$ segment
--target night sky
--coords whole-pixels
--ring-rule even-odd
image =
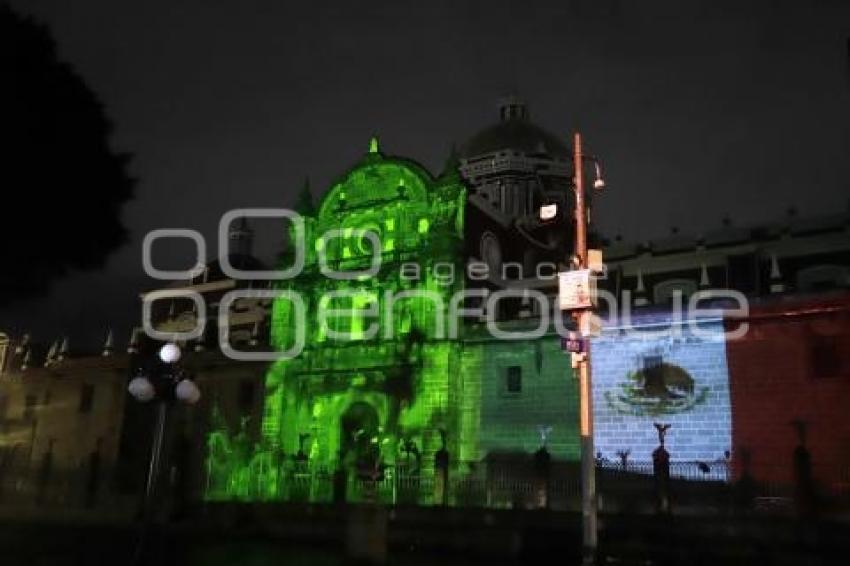
[[[639,241],[669,234],[672,225],[692,234],[718,227],[725,215],[740,225],[780,219],[792,205],[804,216],[844,210],[850,197],[850,1],[662,1],[597,0],[538,2],[324,2],[150,0],[143,2],[17,0],[11,6],[50,25],[63,59],[72,63],[102,100],[115,125],[114,148],[133,153],[132,174],[138,178],[137,197],[124,211],[132,242],[112,256],[103,272],[74,275],[58,282],[49,298],[22,303],[0,315],[0,329],[16,334],[27,329],[42,341],[69,333],[72,349],[101,339],[111,325],[121,346],[139,313],[138,291],[156,286],[141,274],[141,241],[147,231],[161,227],[194,227],[213,239],[219,217],[229,208],[289,206],[308,175],[317,194],[367,150],[369,136],[379,135],[383,151],[412,157],[438,173],[450,149],[496,119],[498,99],[513,90],[528,102],[533,121],[566,138],[579,127],[590,150],[605,161],[609,190],[600,200],[594,216],[604,234]],[[282,240],[277,227],[262,225],[256,253],[269,261]],[[178,247],[163,253],[161,266],[175,266]]]

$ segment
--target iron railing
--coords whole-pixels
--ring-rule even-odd
[[[207,482],[190,488],[197,501],[254,501],[326,503],[339,502],[378,502],[388,505],[446,505],[455,507],[533,509],[544,507],[557,510],[575,510],[579,508],[580,480],[577,466],[554,464],[546,478],[529,466],[489,468],[480,463],[459,466],[449,474],[446,484],[432,473],[412,474],[405,468],[386,468],[379,479],[370,479],[351,473],[343,476],[330,469],[306,466],[290,467],[275,474],[246,474],[228,483]],[[115,487],[112,470],[104,469],[93,475],[90,470],[43,470],[28,468],[8,468],[0,471],[0,506],[34,505],[47,507],[137,509],[139,493],[122,493]],[[673,499],[681,504],[714,506],[731,504],[741,485],[726,462],[673,462],[670,466]],[[651,509],[657,487],[652,463],[643,461],[614,462],[600,460],[597,464],[598,489],[603,508],[610,510],[629,508]],[[816,466],[813,476],[840,478],[832,483],[817,483],[819,495],[850,501],[850,467],[834,474]],[[748,496],[765,500],[789,500],[794,497],[793,482],[761,482],[755,477]],[[162,494],[169,493],[169,478],[165,474]]]

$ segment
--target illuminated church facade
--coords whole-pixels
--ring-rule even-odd
[[[375,140],[362,160],[331,185],[316,209],[303,220],[304,268],[299,276],[278,285],[288,295],[275,300],[270,319],[270,347],[282,352],[303,344],[300,355],[274,362],[265,374],[262,416],[251,437],[243,435],[241,449],[234,441],[234,427],[221,427],[208,435],[208,498],[274,500],[302,497],[330,501],[335,477],[400,481],[413,476],[421,489],[412,499],[433,502],[432,484],[445,466],[455,480],[524,476],[535,453],[544,447],[555,461],[570,463],[579,459],[577,383],[555,326],[556,281],[535,270],[542,264],[562,271],[571,250],[571,227],[565,212],[571,210],[569,151],[557,139],[529,123],[526,109],[514,100],[501,107],[501,121],[471,139],[436,178],[412,160],[383,154]],[[754,379],[765,379],[754,366],[731,376],[730,368],[742,368],[740,353],[761,336],[757,333],[729,346],[726,333],[730,322],[721,314],[698,321],[677,320],[669,300],[677,291],[685,297],[707,287],[740,289],[750,296],[787,296],[785,282],[798,277],[797,290],[824,267],[797,264],[795,273],[780,273],[777,256],[788,266],[818,242],[846,239],[846,219],[827,230],[775,237],[728,226],[700,240],[674,235],[639,249],[608,242],[608,276],[599,286],[618,296],[627,289],[634,315],[626,324],[614,316],[594,340],[594,387],[595,443],[601,462],[628,458],[647,463],[658,444],[655,423],[671,424],[666,443],[674,460],[708,469],[706,479],[727,480],[741,470],[732,455],[744,446],[734,438],[751,429],[752,416],[740,410]],[[548,226],[535,217],[543,202],[559,202],[562,216]],[[846,268],[836,267],[826,288],[846,288]],[[786,446],[798,441],[792,429],[778,433]],[[517,333],[511,339],[497,338],[487,318],[500,330]],[[345,280],[328,275],[332,272],[365,274]],[[836,346],[839,357],[849,355],[843,337]],[[542,293],[543,303],[521,293],[523,289]],[[825,261],[844,260],[841,245]],[[836,460],[840,440],[826,451]],[[764,474],[782,475],[765,463]],[[299,307],[290,298],[293,294],[304,299]],[[825,259],[808,256],[813,265]]]
[[[483,289],[471,301],[462,295],[468,281],[465,232],[467,188],[453,168],[436,178],[411,160],[383,155],[374,139],[366,156],[329,188],[313,215],[303,217],[304,267],[298,276],[279,285],[286,295],[275,300],[270,331],[272,348],[287,352],[298,345],[299,355],[272,363],[265,378],[265,395],[259,442],[240,460],[221,431],[212,433],[209,460],[214,479],[209,495],[271,499],[287,497],[287,460],[312,477],[344,469],[357,477],[384,477],[387,471],[433,477],[440,452],[447,454],[452,471],[478,463],[488,444],[486,432],[481,431],[481,386],[496,374],[485,358],[495,359],[496,340],[488,338],[481,319]],[[575,412],[575,393],[568,359],[560,353],[557,337],[538,337],[504,344],[497,348],[514,360],[503,368],[506,396],[519,397],[524,364],[522,359],[539,357],[544,347],[550,355],[549,378],[561,384],[548,398],[551,414],[545,417],[569,423]],[[540,447],[539,421],[547,403],[544,398],[537,411],[530,412],[526,430],[511,431],[511,423],[495,424],[520,445],[495,435],[488,440],[493,449],[532,450]],[[576,458],[578,448],[572,422],[548,440],[558,456]]]
[[[174,282],[165,289],[192,290],[203,296],[212,321],[226,294],[234,290],[274,292],[278,298],[246,296],[234,302],[226,335],[234,350],[298,353],[269,363],[229,359],[218,347],[221,329],[210,323],[201,337],[185,344],[185,361],[203,393],[198,407],[174,409],[175,460],[183,460],[198,496],[213,501],[355,500],[365,478],[404,492],[391,501],[436,503],[440,477],[452,479],[452,503],[461,504],[462,486],[533,478],[535,456],[544,446],[553,463],[553,478],[568,478],[579,455],[577,382],[556,328],[556,271],[564,269],[571,250],[570,151],[559,139],[531,123],[524,105],[511,99],[500,108],[500,120],[463,144],[437,176],[412,160],[387,154],[374,139],[361,159],[331,184],[317,204],[301,206],[302,224],[293,224],[281,268],[294,264],[302,252],[303,268],[293,279],[266,281],[233,280],[213,261],[194,279]],[[704,478],[726,481],[747,470],[759,479],[790,483],[790,455],[799,442],[807,442],[820,480],[837,486],[850,468],[850,422],[842,412],[850,398],[850,210],[819,219],[787,218],[767,226],[739,227],[728,223],[698,238],[677,233],[641,244],[599,240],[608,269],[598,287],[622,298],[633,318],[610,317],[593,342],[595,444],[599,461],[647,463],[658,444],[655,423],[670,424],[666,445],[673,461],[710,470]],[[28,340],[0,339],[0,422],[10,433],[0,438],[13,469],[31,470],[46,461],[78,466],[95,452],[104,465],[144,471],[146,453],[137,446],[150,432],[147,409],[118,395],[145,345],[136,332],[125,356],[109,337],[102,356],[82,359],[57,344],[45,356]],[[688,297],[705,288],[735,289],[750,299],[750,333],[731,341],[725,333],[731,322],[723,312],[691,324],[675,317],[674,296]],[[164,299],[152,309],[157,329],[186,332],[198,323],[193,305]],[[231,264],[242,269],[266,269],[251,253],[252,231],[243,218],[230,226]],[[97,445],[74,448],[76,433],[103,411],[103,421],[124,420],[99,432]],[[562,215],[547,225],[536,219],[540,204],[557,202]],[[58,379],[71,403],[57,402]],[[800,423],[809,433],[804,440],[790,422]],[[91,407],[65,414],[59,406]],[[499,339],[493,327],[514,336]]]

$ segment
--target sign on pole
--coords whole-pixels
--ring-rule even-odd
[[[570,332],[568,336],[561,338],[561,342],[562,350],[571,353],[581,353],[586,352],[586,347],[585,340],[578,332]]]
[[[562,310],[574,310],[591,308],[595,299],[596,288],[595,279],[591,274],[590,270],[587,269],[583,270],[576,270],[559,273],[559,308]]]

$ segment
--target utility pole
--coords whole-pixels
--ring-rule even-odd
[[[583,341],[585,350],[583,355],[578,359],[579,391],[581,471],[581,494],[583,537],[583,564],[594,564],[597,546],[597,503],[593,425],[591,374],[591,351],[589,338],[585,337]],[[580,133],[575,132],[573,145],[574,155],[575,229],[574,252],[577,269],[589,269],[587,241],[587,227],[588,215],[585,201],[582,146]],[[591,308],[583,308],[573,312],[580,334],[590,328]]]
[[[590,220],[584,187],[584,160],[592,161],[595,169],[594,190],[602,190],[605,186],[600,162],[595,156],[583,154],[581,135],[575,132],[573,143],[574,178],[573,183],[575,206],[573,211],[574,227],[574,248],[568,271],[559,273],[559,309],[569,310],[578,330],[567,337],[562,337],[562,348],[570,353],[572,368],[578,371],[579,387],[582,522],[583,530],[583,565],[594,564],[597,550],[597,518],[596,465],[593,432],[593,417],[591,371],[591,350],[590,337],[598,332],[593,313],[595,301],[595,275],[604,270],[601,250],[588,250],[587,239],[587,226]],[[557,203],[543,203],[540,209],[540,219],[545,223],[558,217]]]

